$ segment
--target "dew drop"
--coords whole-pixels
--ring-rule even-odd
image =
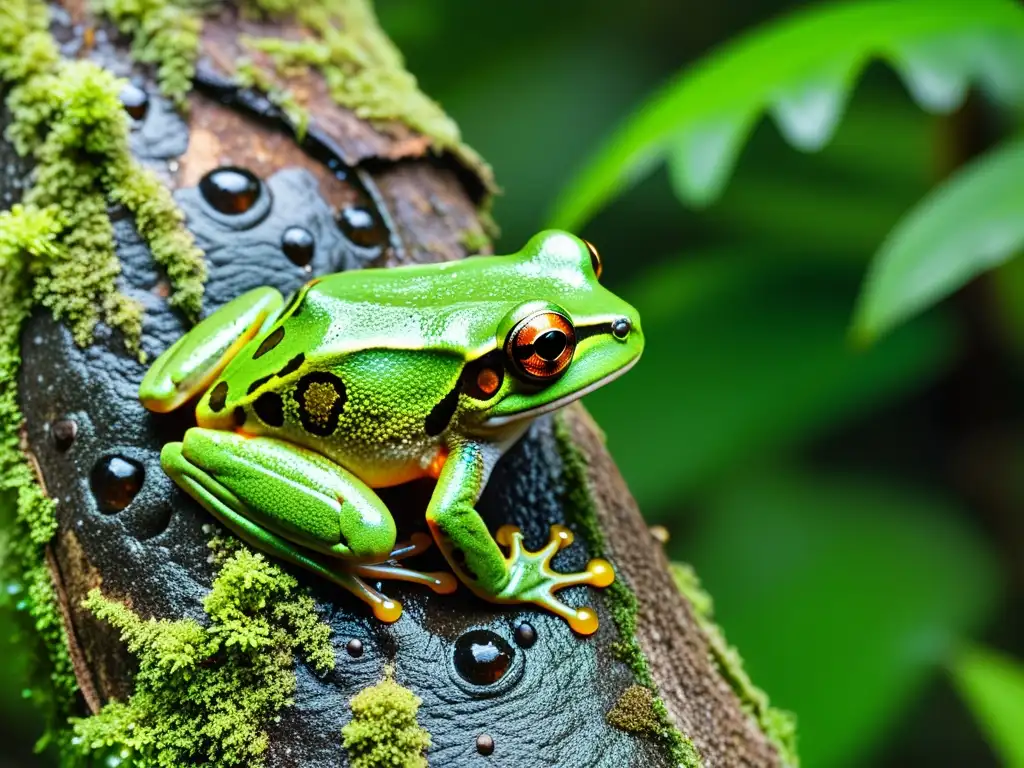
[[[285,230],[282,236],[281,246],[284,253],[296,266],[307,266],[313,258],[315,242],[313,235],[304,227],[293,226]]]
[[[77,435],[78,426],[76,421],[68,419],[61,419],[52,423],[50,432],[57,450],[62,453],[67,451],[72,445]]]
[[[537,639],[537,634],[535,628],[527,622],[522,622],[515,628],[515,642],[522,648],[527,649],[533,646]]]
[[[358,658],[362,656],[364,652],[364,647],[362,641],[358,639],[351,639],[346,645],[346,650],[349,655],[354,658]]]
[[[492,632],[485,630],[474,630],[464,634],[456,641],[454,655],[455,667],[461,677],[472,684],[484,686],[496,683],[505,675],[511,664],[515,651],[503,638]]]
[[[117,456],[108,456],[99,460],[93,468],[90,478],[90,485],[101,512],[114,513],[124,510],[131,502],[142,487],[145,473],[141,464],[136,461]]]
[[[119,97],[127,113],[136,121],[142,120],[147,114],[149,103],[149,97],[145,90],[132,83],[127,83],[120,91]]]
[[[337,223],[343,234],[356,245],[365,248],[369,248],[383,245],[386,240],[386,232],[378,217],[369,208],[358,206],[347,206],[337,213]]]
[[[203,197],[215,210],[228,215],[238,215],[250,210],[259,198],[261,191],[261,186],[258,178],[248,170],[236,167],[221,167],[208,172],[199,182],[199,189]]]
[[[478,753],[484,756],[488,756],[493,753],[495,744],[493,737],[487,734],[481,734],[476,741],[476,748]]]

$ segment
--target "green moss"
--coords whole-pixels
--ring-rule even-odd
[[[17,393],[21,328],[35,305],[46,307],[67,324],[78,343],[90,342],[95,325],[101,321],[122,331],[128,348],[136,351],[141,324],[141,307],[118,292],[119,267],[107,205],[120,202],[134,214],[140,232],[169,276],[175,292],[172,302],[191,314],[199,313],[205,265],[165,187],[133,161],[129,153],[127,118],[119,99],[120,82],[92,63],[62,61],[48,29],[48,10],[41,0],[9,0],[0,16],[0,80],[10,118],[6,136],[19,153],[35,161],[34,179],[21,204],[0,215],[0,495],[11,501],[0,549],[0,570],[24,617],[36,651],[31,691],[49,717],[49,733],[63,740],[65,721],[75,705],[76,684],[58,602],[46,560],[47,546],[57,529],[53,502],[45,496],[21,447],[22,416]]]
[[[141,63],[157,65],[157,79],[162,92],[180,107],[184,106],[186,96],[192,86],[199,49],[202,21],[193,4],[177,3],[172,0],[94,0],[97,11],[108,16],[121,32],[131,37],[132,42],[131,53],[134,60]]]
[[[14,602],[23,617],[24,645],[32,649],[33,663],[29,690],[47,718],[47,734],[54,734],[71,711],[77,687],[57,598],[46,562],[46,548],[57,527],[53,501],[45,497],[21,448],[22,417],[17,397],[17,377],[20,366],[19,347],[20,330],[31,309],[31,297],[23,288],[22,261],[26,254],[35,259],[52,258],[59,227],[55,211],[16,206],[11,211],[0,213],[0,508],[5,536],[0,543],[0,579],[5,587],[0,602]]]
[[[649,688],[638,684],[634,684],[625,690],[613,708],[607,713],[606,718],[609,724],[626,732],[644,735],[656,734],[661,726],[661,722],[654,705],[655,696]]]
[[[388,765],[397,768],[425,768],[428,764],[424,754],[431,744],[430,734],[419,725],[416,718],[421,700],[409,690],[396,683],[393,677],[393,670],[388,668],[382,681],[361,691],[351,700],[352,720],[342,729],[343,745],[347,751],[351,768],[381,768]]]
[[[755,718],[763,732],[775,746],[784,764],[788,766],[799,766],[796,740],[796,725],[794,714],[770,706],[769,698],[763,690],[755,686],[744,668],[743,661],[737,650],[728,643],[722,630],[713,620],[713,599],[703,588],[693,568],[685,563],[671,563],[671,571],[676,585],[694,608],[695,617],[702,631],[707,638],[711,652],[720,673],[736,693],[745,709]]]
[[[676,765],[697,768],[703,764],[693,743],[672,724],[663,701],[659,698],[649,665],[636,637],[637,619],[639,608],[636,596],[620,578],[604,591],[619,637],[614,646],[614,652],[631,670],[637,683],[650,692],[650,705],[658,724],[649,732],[662,741]],[[555,436],[563,464],[565,487],[563,504],[567,518],[583,540],[591,557],[606,557],[606,547],[603,533],[599,525],[590,485],[586,461],[573,439],[564,415],[555,418]]]
[[[116,627],[139,663],[134,692],[127,702],[109,702],[97,716],[73,721],[76,741],[83,755],[130,754],[132,765],[175,767],[196,762],[211,766],[260,766],[269,744],[268,726],[281,709],[291,704],[295,686],[294,655],[300,652],[314,669],[326,674],[336,663],[327,625],[318,618],[312,598],[300,591],[296,580],[260,555],[240,546],[223,556],[223,563],[203,606],[210,620],[206,626],[189,619],[175,621],[141,618],[124,605],[93,590],[85,604],[96,616]]]
[[[118,96],[123,82],[89,61],[59,61],[54,41],[48,37],[46,8],[37,0],[14,0],[21,8],[0,18],[0,42],[14,46],[0,52],[0,71],[11,88],[7,103],[12,119],[6,134],[20,154],[32,156],[36,164],[34,182],[23,200],[29,210],[51,212],[60,228],[46,257],[21,258],[15,266],[21,277],[19,287],[69,325],[78,344],[89,343],[95,324],[101,320],[123,331],[128,348],[135,349],[141,328],[141,306],[118,293],[116,282],[120,272],[107,206],[115,202],[123,205],[134,215],[139,233],[150,246],[155,260],[166,270],[174,290],[171,302],[195,317],[200,310],[205,269],[203,258],[183,224],[183,218],[165,186],[131,157],[128,139],[128,119]],[[39,58],[30,66],[9,63],[32,56]]]
[[[333,101],[352,110],[361,118],[373,121],[399,121],[431,139],[437,149],[449,151],[477,173],[488,187],[492,186],[492,172],[480,156],[462,142],[458,126],[439,105],[420,90],[415,77],[407,70],[401,53],[380,27],[369,0],[249,0],[249,8],[275,18],[293,13],[309,34],[302,41],[274,38],[248,38],[243,41],[252,49],[269,53],[279,73],[287,76],[310,66],[322,74]]]

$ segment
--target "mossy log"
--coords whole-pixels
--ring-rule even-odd
[[[597,554],[611,559],[619,577],[613,589],[570,592],[570,602],[596,605],[601,625],[595,636],[577,637],[562,620],[529,608],[491,606],[462,590],[448,597],[388,584],[406,608],[397,624],[383,625],[347,593],[239,548],[160,470],[159,448],[187,428],[190,417],[149,415],[135,397],[145,367],[123,333],[101,324],[85,347],[47,308],[37,308],[22,330],[18,398],[25,420],[22,445],[55,507],[56,532],[44,547],[78,693],[78,740],[61,740],[68,762],[112,751],[140,764],[308,766],[421,765],[456,766],[768,766],[793,764],[787,724],[748,682],[708,615],[700,593],[687,571],[678,583],[604,446],[600,431],[580,406],[541,420],[499,466],[480,505],[489,526],[516,523],[532,548],[545,542],[550,524],[568,523],[577,541],[557,557],[556,567],[578,569]],[[270,40],[305,41],[302,22],[266,20],[225,6],[198,25],[171,13],[166,23],[199,39],[196,66],[159,66],[174,46],[138,55],[140,28],[109,2],[105,18],[70,0],[52,13],[51,31],[65,56],[89,59],[134,83],[121,96],[132,119],[130,151],[170,189],[207,261],[203,313],[258,285],[272,285],[287,295],[313,276],[341,270],[463,258],[487,244],[486,200],[493,187],[488,168],[460,142],[452,124],[418,91],[362,2],[339,2],[336,22],[367,61],[363,89],[343,89],[329,70],[275,68]],[[116,204],[108,210],[121,267],[120,291],[144,308],[139,347],[151,360],[188,328],[191,320],[168,300],[173,288],[131,212]],[[474,629],[491,632],[509,653],[508,670],[492,685],[467,684],[452,659],[458,639]],[[385,496],[404,534],[423,529],[428,486],[418,483]],[[0,145],[0,191],[8,208],[32,185],[32,165]],[[229,165],[252,174],[247,199],[218,200],[207,175]],[[294,227],[311,235],[316,247],[283,246]],[[245,50],[245,39],[265,41]]]

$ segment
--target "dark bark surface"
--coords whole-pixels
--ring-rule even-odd
[[[150,111],[133,133],[133,150],[166,178],[207,256],[210,270],[204,313],[255,286],[272,285],[287,294],[312,276],[347,269],[456,258],[466,255],[466,235],[483,231],[474,208],[482,188],[452,158],[426,155],[429,142],[402,127],[369,125],[320,96],[306,148],[300,148],[265,99],[232,89],[225,77],[234,31],[229,18],[207,26],[207,51],[187,122],[177,117],[144,78],[140,81],[150,94]],[[602,628],[588,639],[575,636],[563,621],[531,608],[501,608],[476,599],[465,588],[447,597],[389,582],[384,589],[404,603],[406,613],[394,626],[376,622],[362,604],[338,589],[296,572],[311,589],[331,626],[338,664],[322,677],[298,661],[296,702],[271,729],[270,766],[336,766],[344,763],[340,731],[351,715],[348,702],[357,691],[380,680],[386,663],[395,665],[396,679],[423,699],[418,721],[432,734],[431,765],[586,768],[671,765],[657,741],[617,730],[604,717],[635,679],[611,649],[618,635],[601,591],[576,588],[569,600],[597,606]],[[119,336],[101,328],[94,346],[80,350],[63,327],[40,312],[24,331],[21,387],[28,448],[37,459],[48,493],[57,500],[60,530],[52,546],[52,566],[67,614],[80,685],[89,708],[131,694],[133,663],[114,632],[79,607],[89,589],[99,586],[108,597],[122,600],[142,616],[203,619],[202,600],[214,576],[207,549],[212,519],[160,470],[159,450],[189,427],[189,415],[157,416],[144,411],[135,394],[145,368],[125,352]],[[659,543],[651,536],[595,428],[582,409],[573,408],[567,423],[588,464],[600,521],[618,576],[636,592],[640,606],[638,637],[674,723],[694,742],[707,766],[776,765],[779,759],[714,665],[691,611],[672,584]],[[522,527],[532,548],[545,542],[549,525],[564,521],[565,477],[551,419],[545,418],[500,463],[480,506],[492,531],[508,521]],[[146,306],[143,347],[152,360],[189,327],[167,304],[167,284],[126,216],[115,223],[126,291]],[[471,687],[459,677],[452,663],[454,643],[464,632],[483,628],[507,640],[516,653],[510,672],[495,686]],[[247,214],[226,218],[207,205],[196,186],[205,173],[223,164],[247,167],[263,181],[261,198]],[[112,456],[137,462],[145,476],[129,507],[115,514],[102,512],[92,474]],[[430,486],[418,484],[385,494],[403,536],[425,528],[423,512]],[[309,270],[294,265],[280,250],[282,232],[293,225],[312,231],[318,246]],[[371,209],[377,221],[373,231],[359,246],[338,227],[338,211],[353,205]],[[589,556],[579,538],[555,560],[560,568],[582,569]],[[72,419],[79,429],[66,450],[53,439],[53,423]],[[523,620],[534,626],[539,639],[529,650],[516,647],[514,629]],[[123,47],[112,46],[97,53],[121,74],[129,73]],[[5,204],[16,198],[22,170],[8,164],[3,190]],[[476,754],[480,734],[494,737],[493,756]],[[344,649],[351,638],[363,641],[364,655],[354,659]],[[433,550],[420,558],[422,566],[444,566]]]

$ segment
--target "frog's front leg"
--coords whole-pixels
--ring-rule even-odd
[[[173,411],[200,393],[205,391],[240,349],[253,338],[269,329],[281,312],[283,301],[281,294],[274,288],[262,287],[245,293],[226,304],[199,323],[158,357],[144,377],[139,390],[140,400],[148,410],[160,413]]]
[[[453,447],[442,470],[427,512],[427,518],[436,541],[455,572],[466,585],[480,597],[496,603],[535,603],[565,618],[573,630],[581,634],[590,634],[597,630],[597,616],[591,608],[571,608],[554,596],[554,592],[568,586],[584,584],[605,588],[614,581],[614,571],[606,560],[592,559],[583,573],[562,574],[551,570],[550,559],[561,549],[572,543],[572,533],[563,526],[553,526],[548,544],[536,552],[526,551],[520,531],[510,525],[498,530],[498,541],[509,548],[509,556],[504,556],[474,507],[501,452],[499,447],[477,442],[465,442]]]
[[[258,549],[301,566],[344,587],[371,605],[378,619],[394,622],[401,614],[401,605],[368,586],[359,576],[360,571],[372,567],[363,563],[377,563],[423,551],[423,541],[415,539],[410,547],[395,551],[396,526],[389,512],[377,495],[356,477],[321,455],[274,438],[254,437],[196,427],[188,430],[182,443],[167,443],[160,456],[164,471],[235,534]],[[397,578],[422,583],[443,594],[455,590],[456,582],[450,574],[421,574],[394,566],[378,566],[364,574],[382,578]]]

